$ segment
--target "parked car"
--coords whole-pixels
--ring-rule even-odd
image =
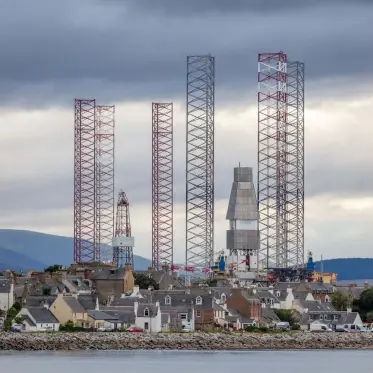
[[[291,329],[289,322],[280,322],[276,324],[276,328],[277,330],[288,331]]]
[[[127,329],[128,332],[132,332],[133,333],[138,332],[142,332],[143,330],[141,328],[137,327],[131,327]]]
[[[336,327],[335,332],[345,332],[350,333],[350,330],[349,330],[345,328],[337,328]]]

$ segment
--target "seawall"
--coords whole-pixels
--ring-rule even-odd
[[[0,350],[17,350],[21,351],[52,350],[113,350],[146,349],[223,350],[264,349],[373,349],[373,333],[283,333],[279,334],[233,333],[228,334],[222,333],[185,333],[181,334],[165,333],[151,335],[140,333],[124,333],[0,333]]]

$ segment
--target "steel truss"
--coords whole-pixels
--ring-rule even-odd
[[[164,265],[172,266],[173,262],[173,103],[153,103],[152,106],[152,268],[158,270]]]
[[[289,262],[294,266],[299,268],[304,266],[305,257],[304,244],[304,149],[304,63],[297,61],[290,61],[287,65],[288,117],[289,130],[292,134],[289,142],[293,153],[292,162],[289,162],[291,169],[292,191],[289,199],[289,203],[292,207],[291,214],[289,214],[289,225],[291,225],[292,237]]]
[[[115,106],[96,106],[96,243],[100,249],[100,259],[104,261],[111,260],[112,256],[111,247],[114,230],[114,148]]]
[[[99,259],[99,250],[96,244],[95,230],[96,192],[96,180],[95,176],[96,166],[95,148],[96,144],[95,127],[95,115],[96,111],[95,104],[95,100],[89,100],[75,99],[75,106],[74,152],[74,261],[77,263],[85,263],[95,261]]]
[[[120,191],[118,198],[116,216],[115,237],[125,236],[123,237],[131,237],[131,226],[130,219],[129,202],[127,197],[124,191]],[[122,267],[127,264],[133,266],[133,247],[113,247],[113,261],[116,267]]]
[[[187,134],[186,161],[186,266],[195,266],[210,267],[214,260],[214,139],[215,59],[211,55],[187,56],[187,116],[186,120]]]
[[[301,72],[300,63],[288,63],[286,53],[261,53],[258,57],[258,196],[260,247],[260,256],[266,268],[275,267],[280,268],[303,266],[304,260],[303,244],[304,178],[303,166],[304,162],[304,128],[303,123],[304,94],[298,91],[304,92],[304,76]]]

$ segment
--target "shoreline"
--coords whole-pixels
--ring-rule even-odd
[[[96,350],[214,350],[238,351],[249,350],[303,350],[358,349],[373,350],[373,333],[293,333],[269,334],[247,333],[205,333],[201,332],[189,333],[163,333],[151,335],[140,333],[115,332],[77,333],[10,333],[0,332],[0,351],[73,351]]]

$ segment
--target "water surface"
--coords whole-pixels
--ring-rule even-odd
[[[351,373],[358,369],[358,373],[372,373],[373,351],[357,350],[350,350],[338,351],[334,350],[310,351],[211,351],[139,351],[57,352],[0,352],[0,371],[18,373],[24,372],[31,373],[49,372],[56,373],[101,373],[105,372],[158,373],[172,372],[177,373],[229,373],[244,368],[246,373],[257,368],[257,372],[295,373],[302,372],[308,373],[317,371],[317,373]]]

